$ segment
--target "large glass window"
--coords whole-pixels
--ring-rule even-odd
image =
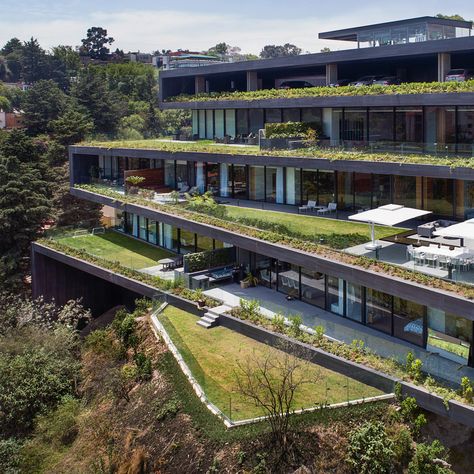
[[[303,301],[318,307],[325,309],[325,278],[324,274],[312,269],[301,267],[301,296]]]
[[[282,120],[282,113],[281,109],[265,109],[265,122],[268,123],[280,123]]]
[[[219,138],[223,138],[225,134],[224,125],[224,110],[215,110],[214,115],[215,113],[215,119],[214,117],[215,123],[215,136]]]
[[[159,243],[158,238],[157,231],[157,227],[158,227],[156,222],[150,219],[148,221],[148,241],[153,244],[157,245]]]
[[[224,163],[220,163],[220,197],[228,197],[232,196],[232,186],[231,169],[231,165]]]
[[[139,238],[145,240],[147,240],[147,218],[143,217],[144,216],[139,216]]]
[[[408,207],[417,208],[421,208],[421,189],[417,190],[417,178],[410,176],[399,176],[393,175],[393,203],[403,205]]]
[[[368,326],[386,333],[391,334],[392,318],[392,296],[383,292],[368,288],[366,292],[366,322]]]
[[[347,282],[346,287],[346,314],[347,318],[360,322],[362,322],[362,308],[363,290],[361,286],[353,283]]]
[[[234,198],[247,199],[247,180],[246,165],[233,165],[233,180],[234,194]]]
[[[237,109],[237,135],[242,135],[247,136],[249,133],[249,123],[248,110],[246,109]]]
[[[373,191],[372,204],[373,208],[392,203],[391,192],[391,175],[382,175],[374,174],[373,177]]]
[[[206,137],[206,111],[204,110],[199,110],[199,138],[201,139],[205,139]]]
[[[262,109],[250,109],[249,112],[250,129],[250,133],[252,133],[256,135],[258,135],[259,130],[264,128],[264,114]]]
[[[178,190],[183,191],[188,190],[190,186],[188,167],[188,163],[185,161],[176,161],[176,176],[177,186]]]
[[[307,123],[311,123],[319,126],[320,127],[322,123],[322,109],[320,108],[305,108],[301,110],[301,121]]]
[[[195,251],[195,234],[192,232],[185,230],[181,229],[180,232],[180,253],[183,254],[190,253],[194,253]]]
[[[473,322],[466,319],[434,308],[428,308],[428,334],[427,349],[441,353],[445,357],[452,359],[461,363],[465,363],[468,361],[472,342]]]
[[[294,108],[291,108],[287,109],[282,109],[283,111],[283,122],[300,122],[301,120],[300,109]]]
[[[425,110],[425,134],[426,150],[430,152],[455,152],[456,132],[456,128],[455,107],[427,107]]]
[[[318,170],[313,170],[303,169],[303,202],[305,203],[310,200],[317,202],[318,200]]]
[[[423,143],[423,114],[421,108],[404,108],[400,107],[396,109],[396,142],[409,143],[420,145]]]
[[[335,176],[333,171],[327,171],[319,170],[318,175],[318,205],[326,205],[331,202],[336,202],[335,191]]]
[[[179,243],[178,238],[178,229],[168,224],[160,223],[160,230],[159,234],[160,242],[160,246],[166,248],[175,252],[178,252],[178,247]]]
[[[458,107],[458,115],[457,119],[458,131],[457,139],[458,143],[458,152],[465,153],[471,156],[474,151],[473,144],[474,146],[474,107]]]
[[[394,112],[393,108],[369,108],[369,141],[380,142],[392,142],[394,135]]]
[[[220,168],[219,164],[215,163],[207,163],[206,166],[207,191],[211,191],[215,195],[219,195],[220,190],[219,177],[219,172]]]
[[[193,110],[192,113],[192,131],[193,137],[199,134],[199,111],[195,110]]]
[[[236,114],[235,110],[231,109],[226,109],[225,112],[225,135],[232,137],[236,137]]]
[[[277,168],[266,166],[266,202],[276,202],[277,192]]]
[[[456,217],[466,220],[474,218],[474,181],[456,180]]]
[[[212,238],[205,236],[197,235],[197,252],[208,251],[213,250],[214,247]]]
[[[344,121],[343,134],[342,139],[346,141],[366,141],[367,135],[367,113],[366,109],[344,109]]]
[[[279,262],[278,283],[278,290],[281,292],[291,296],[296,299],[299,298],[300,292],[300,285],[299,278],[300,276],[299,267],[295,265],[288,264],[284,262]]]
[[[277,282],[277,261],[264,255],[255,254],[255,270],[261,284],[269,288],[276,288]]]
[[[454,199],[453,180],[442,178],[424,178],[424,205],[425,209],[431,211],[435,214],[442,216],[450,217],[453,216],[453,201]]]
[[[171,160],[165,160],[165,169],[164,173],[165,185],[173,189],[175,189],[176,185],[175,176],[175,162]]]
[[[249,200],[262,201],[265,199],[265,186],[264,181],[265,177],[264,172],[264,166],[249,166]]]
[[[286,168],[286,203],[293,205],[299,205],[301,202],[301,177],[300,168]]]
[[[394,297],[393,304],[393,322],[394,336],[405,340],[414,344],[422,346],[423,344],[424,323],[425,319],[426,307],[417,303],[396,297]]]
[[[206,110],[206,138],[211,139],[213,139],[215,135],[214,130],[214,111],[212,110]]]
[[[353,201],[354,197],[353,178],[353,172],[347,172],[337,171],[337,183],[338,195],[337,199],[338,209],[343,210],[352,210],[354,205]]]
[[[344,289],[345,283],[343,279],[335,277],[329,276],[327,278],[327,309],[333,313],[340,315],[344,315]]]
[[[354,173],[355,205],[356,209],[371,209],[371,201],[372,179],[370,174]]]

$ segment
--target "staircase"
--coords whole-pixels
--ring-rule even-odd
[[[210,329],[219,325],[219,320],[220,314],[226,313],[232,309],[230,306],[222,305],[217,307],[209,309],[204,315],[204,316],[197,321],[197,324],[205,328],[206,329]]]

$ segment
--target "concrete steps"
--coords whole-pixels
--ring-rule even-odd
[[[197,324],[206,329],[210,329],[219,325],[219,320],[220,314],[226,313],[232,309],[230,306],[222,305],[217,307],[209,309],[204,315],[204,316],[197,321]]]

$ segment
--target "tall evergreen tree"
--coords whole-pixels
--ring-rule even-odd
[[[45,168],[38,146],[23,131],[12,131],[0,145],[0,283],[9,288],[19,283],[22,271],[25,267],[25,261],[28,257],[30,243],[38,237],[43,223],[50,215],[49,184],[45,177]]]

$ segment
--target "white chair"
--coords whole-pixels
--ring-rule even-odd
[[[327,206],[317,210],[317,214],[326,214],[334,212],[337,210],[337,203],[331,202]]]
[[[302,211],[314,211],[316,207],[317,206],[316,201],[310,200],[308,200],[306,205],[300,206],[299,209],[300,213]]]

